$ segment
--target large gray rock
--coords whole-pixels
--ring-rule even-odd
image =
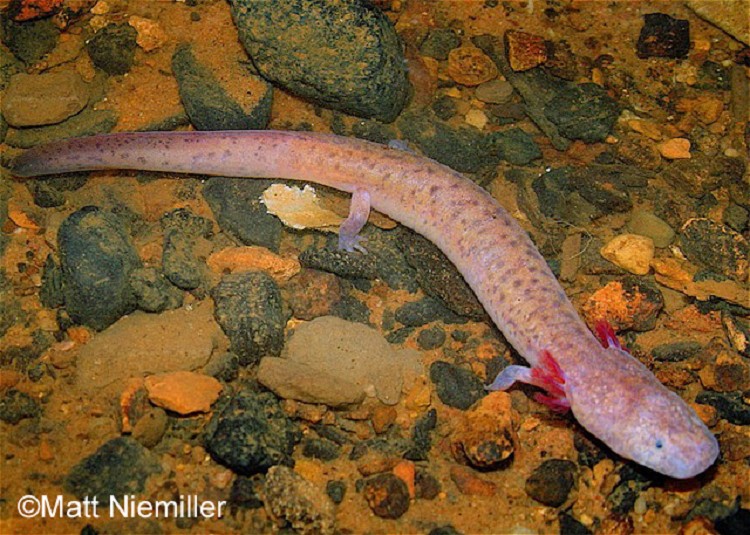
[[[240,39],[261,75],[291,92],[323,106],[361,117],[378,119],[387,122],[393,121],[405,104],[409,88],[401,43],[391,23],[381,11],[362,0],[230,0],[232,14],[238,29]]]

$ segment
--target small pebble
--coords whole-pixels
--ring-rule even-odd
[[[512,85],[508,81],[496,79],[479,85],[475,91],[475,97],[480,101],[491,104],[502,104],[506,103],[510,100],[514,90]]]
[[[650,268],[650,263],[654,255],[654,243],[652,239],[648,237],[635,234],[622,234],[609,241],[600,251],[602,256],[619,267],[631,273],[638,275],[644,275],[648,273]]]
[[[363,488],[362,493],[373,513],[382,518],[395,519],[401,517],[408,509],[410,504],[409,491],[407,485],[398,477],[391,473],[384,473],[372,477],[366,480]]]
[[[658,145],[657,147],[661,156],[668,160],[685,159],[691,158],[690,147],[691,149],[691,144],[689,140],[685,138],[672,138]]]
[[[177,413],[183,415],[199,412],[208,412],[222,390],[222,385],[215,378],[199,373],[183,371],[148,376],[145,380],[145,385],[150,401],[156,405]]]
[[[652,239],[655,247],[660,248],[668,247],[673,241],[675,234],[674,230],[663,220],[650,212],[642,210],[637,210],[633,215],[627,226],[628,230],[634,234],[648,237]]]
[[[498,73],[495,63],[483,52],[478,48],[471,46],[465,46],[451,50],[448,56],[448,75],[457,83],[468,86],[476,86],[494,79]]]
[[[526,493],[535,500],[545,505],[553,507],[560,507],[566,500],[576,481],[576,466],[572,461],[557,459],[549,459],[538,466],[527,480],[525,486]]]

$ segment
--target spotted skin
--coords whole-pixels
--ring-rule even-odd
[[[231,131],[223,132],[179,132],[123,133],[68,140],[28,150],[15,161],[12,171],[19,176],[34,176],[87,170],[130,169],[254,178],[279,178],[310,181],[351,193],[366,191],[372,207],[429,238],[455,264],[502,333],[538,374],[553,368],[555,386],[561,390],[546,393],[560,411],[568,407],[582,425],[620,455],[674,478],[690,478],[706,470],[718,458],[717,440],[681,398],[661,385],[645,366],[617,346],[603,347],[581,320],[546,263],[523,229],[486,191],[446,166],[416,155],[369,142],[326,134],[276,131]]]

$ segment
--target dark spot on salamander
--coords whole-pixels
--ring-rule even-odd
[[[142,156],[141,156],[137,158],[138,163],[145,165],[146,163],[146,158]]]

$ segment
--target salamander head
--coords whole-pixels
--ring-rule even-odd
[[[569,377],[568,394],[572,411],[580,423],[617,453],[655,471],[674,478],[687,479],[702,473],[714,463],[719,453],[717,440],[695,413],[680,397],[663,386],[644,365],[619,347],[599,348],[603,352],[592,361],[597,363],[596,371],[587,373],[585,379],[586,388],[581,388],[581,377]]]

